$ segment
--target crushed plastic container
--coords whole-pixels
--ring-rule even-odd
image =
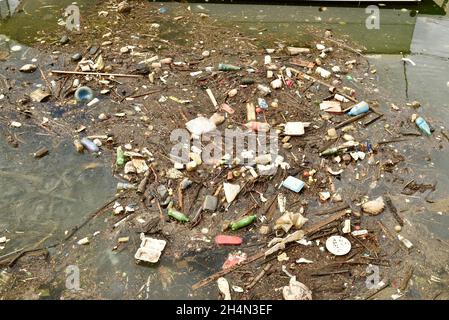
[[[135,254],[135,259],[138,260],[153,263],[157,263],[166,245],[166,240],[160,240],[148,237],[145,237],[144,233],[140,234],[141,243],[140,247]]]

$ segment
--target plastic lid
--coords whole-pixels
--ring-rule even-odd
[[[346,254],[351,250],[351,244],[349,240],[344,237],[340,236],[332,236],[327,239],[326,243],[326,247],[328,251],[337,256],[347,255]]]

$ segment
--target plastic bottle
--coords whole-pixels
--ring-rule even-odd
[[[330,156],[334,155],[338,153],[342,150],[354,149],[358,151],[368,152],[372,152],[373,148],[371,144],[367,142],[361,144],[361,143],[354,141],[348,141],[336,147],[329,148],[320,153],[320,156]]]
[[[416,124],[423,133],[429,136],[431,136],[431,131],[429,126],[425,120],[421,117],[418,117],[415,121]]]
[[[332,74],[331,72],[320,67],[318,67],[316,68],[316,72],[318,75],[319,73],[322,78],[329,78]]]
[[[334,155],[338,153],[339,149],[338,147],[332,147],[334,148],[329,148],[320,153],[320,156],[329,156]]]
[[[129,190],[136,189],[136,186],[133,184],[125,182],[118,182],[117,185],[117,189],[118,191],[125,190]]]
[[[230,228],[234,231],[240,229],[249,225],[255,221],[256,221],[257,217],[256,215],[250,215],[230,224]]]
[[[84,137],[85,138],[82,138],[80,142],[88,151],[93,152],[98,152],[99,150],[98,146],[90,140],[88,138]]]
[[[189,222],[189,218],[184,214],[170,207],[168,210],[168,216],[180,222]]]
[[[241,69],[240,67],[228,64],[220,63],[219,64],[218,69],[221,71],[237,71]]]
[[[80,87],[76,90],[74,95],[76,100],[80,102],[87,102],[91,101],[94,97],[94,93],[93,92],[89,87],[85,86],[81,87]]]
[[[123,149],[122,149],[120,145],[117,149],[116,161],[116,165],[119,166],[123,166],[125,163],[125,157]]]
[[[362,101],[357,104],[353,106],[347,114],[351,116],[356,116],[365,113],[369,111],[369,106],[366,101]]]

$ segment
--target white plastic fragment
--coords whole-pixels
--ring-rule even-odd
[[[215,124],[211,120],[204,117],[198,117],[186,123],[186,127],[188,131],[197,136],[210,132],[216,129],[216,128]]]
[[[351,232],[351,221],[350,219],[346,219],[344,222],[344,225],[342,231],[346,234]]]
[[[309,53],[311,49],[307,48],[291,47],[287,47],[287,52],[291,55],[297,55],[301,53]]]
[[[11,127],[20,128],[22,125],[20,122],[12,121],[10,124]]]
[[[206,89],[206,91],[214,107],[217,108],[218,106],[218,104],[211,90],[209,89],[210,88]]]
[[[86,237],[81,239],[76,243],[79,245],[86,245],[90,243],[88,237]]]
[[[308,220],[308,218],[303,217],[301,213],[295,213],[287,211],[281,217],[276,220],[274,228],[276,230],[281,229],[285,232],[287,233],[290,229],[293,225],[296,229],[300,229]]]
[[[234,291],[240,293],[244,292],[244,289],[241,287],[234,285],[232,285],[233,292]]]
[[[270,84],[273,89],[277,89],[282,87],[282,80],[278,78],[278,79],[273,80]]]
[[[410,249],[414,246],[413,245],[409,240],[405,238],[401,235],[399,235],[397,236],[400,241],[406,246],[406,248]]]
[[[413,66],[416,66],[416,63],[410,59],[408,58],[402,58],[402,61],[405,62],[409,63]]]
[[[286,135],[293,136],[297,136],[302,135],[305,133],[304,128],[305,127],[303,122],[287,122],[285,125],[284,130],[284,134]]]
[[[231,297],[229,284],[227,280],[223,277],[221,277],[217,279],[217,282],[218,288],[220,291],[224,296],[224,300],[232,300]]]
[[[332,74],[331,72],[320,67],[317,67],[315,71],[315,73],[320,75],[321,77],[326,79],[330,77]]]
[[[166,245],[166,240],[160,240],[148,237],[145,237],[144,233],[140,233],[140,238],[142,241],[140,247],[135,254],[135,259],[152,263],[158,262],[162,252]]]
[[[348,101],[350,100],[345,97],[339,94],[335,94],[334,99],[341,102],[350,102]]]
[[[368,230],[364,229],[360,230],[355,230],[350,233],[354,236],[363,236],[368,234]]]
[[[290,278],[289,285],[284,287],[283,290],[283,296],[285,300],[312,300],[312,293],[310,289],[302,283],[297,281],[295,276],[294,278],[294,276]]]
[[[300,258],[296,260],[296,263],[301,264],[312,264],[313,262],[314,261],[310,260],[304,258]]]
[[[362,205],[362,210],[367,213],[374,215],[377,215],[383,211],[385,206],[384,202],[382,197],[379,197],[374,200],[370,201],[367,202]]]
[[[227,202],[230,203],[234,200],[240,191],[241,188],[240,185],[236,184],[227,183],[223,183],[223,187],[226,199]]]

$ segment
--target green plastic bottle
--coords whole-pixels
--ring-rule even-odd
[[[320,155],[321,156],[329,156],[334,155],[338,153],[339,149],[338,147],[333,147],[335,148],[330,148],[323,151]]]
[[[185,223],[185,222],[189,222],[189,218],[184,214],[174,209],[170,208],[168,210],[168,216],[180,222]]]
[[[123,166],[125,163],[125,157],[124,152],[121,146],[120,145],[117,149],[116,160],[116,165],[119,166]]]
[[[236,230],[240,229],[249,225],[255,221],[256,221],[257,217],[256,215],[251,215],[241,219],[236,222],[232,222],[230,225],[231,230],[235,231]]]

